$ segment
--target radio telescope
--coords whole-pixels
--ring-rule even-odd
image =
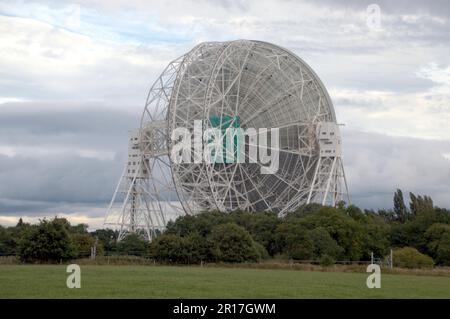
[[[334,206],[344,199],[349,200],[342,159],[340,132],[331,100],[323,84],[313,70],[301,59],[290,51],[269,43],[258,41],[239,40],[227,42],[206,42],[200,44],[168,65],[150,89],[139,129],[131,133],[129,144],[129,157],[105,218],[105,224],[120,226],[119,241],[129,232],[144,232],[150,241],[158,231],[163,231],[168,219],[184,214],[194,214],[201,211],[216,210],[227,212],[239,209],[252,212],[273,211],[282,216],[304,204],[313,202]],[[263,164],[256,162],[209,163],[203,160],[199,149],[192,146],[192,163],[175,161],[172,153],[174,146],[173,133],[179,128],[193,129],[200,120],[201,139],[206,130],[213,127],[224,129],[230,127],[262,129],[278,128],[278,169],[270,174],[262,173]]]

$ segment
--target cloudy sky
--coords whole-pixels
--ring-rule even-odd
[[[104,214],[126,158],[128,130],[137,127],[149,87],[169,61],[181,55],[199,42],[244,39],[264,40],[288,48],[306,61],[322,79],[333,100],[339,122],[343,123],[344,161],[353,203],[365,208],[390,208],[395,188],[431,195],[437,205],[450,208],[450,3],[446,1],[284,1],[264,0],[242,1],[225,0],[91,1],[66,2],[62,1],[18,1],[0,0],[0,225],[13,225],[21,217],[32,222],[45,216],[66,216],[73,222],[87,222],[94,228],[101,226]],[[373,18],[374,11],[366,9],[373,2],[380,8],[379,25]]]

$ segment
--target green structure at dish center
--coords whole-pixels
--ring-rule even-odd
[[[218,138],[222,140],[222,150],[221,154],[216,154],[216,149],[214,148],[211,149],[211,158],[214,159],[214,163],[223,163],[230,164],[234,163],[239,162],[241,154],[238,150],[239,150],[243,141],[243,134],[237,134],[237,130],[233,130],[240,128],[240,120],[239,116],[233,116],[223,115],[221,116],[210,116],[209,121],[212,127],[220,130]],[[213,139],[209,138],[207,143],[213,143]]]

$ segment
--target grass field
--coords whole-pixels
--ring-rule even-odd
[[[66,284],[67,275],[65,266],[59,265],[0,265],[0,298],[7,298],[450,298],[450,277],[382,274],[382,287],[378,289],[367,289],[366,284],[367,273],[324,272],[271,269],[214,268],[161,266],[107,266],[89,265],[81,266],[81,289],[67,289]]]

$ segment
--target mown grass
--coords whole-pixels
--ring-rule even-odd
[[[382,274],[382,289],[367,289],[366,284],[367,273],[326,272],[272,269],[215,268],[193,266],[189,267],[163,266],[133,266],[81,265],[81,289],[70,289],[66,287],[66,265],[0,265],[0,298],[7,298],[450,298],[450,277]]]

